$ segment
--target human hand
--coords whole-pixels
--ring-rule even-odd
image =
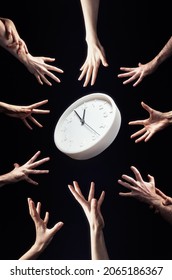
[[[98,72],[99,67],[102,62],[102,65],[105,67],[109,66],[108,65],[108,63],[107,63],[104,49],[98,40],[95,44],[89,43],[87,45],[87,55],[86,59],[84,63],[80,69],[81,73],[78,79],[80,82],[85,76],[85,80],[83,86],[86,87],[91,80],[91,86],[93,86],[94,85],[97,78]]]
[[[48,157],[46,157],[40,160],[36,160],[40,154],[42,152],[38,151],[24,164],[20,166],[18,163],[14,163],[14,169],[10,172],[6,174],[8,184],[9,183],[16,183],[20,181],[25,181],[29,183],[34,185],[38,185],[38,182],[37,182],[29,177],[29,175],[34,174],[34,175],[41,174],[45,174],[49,173],[49,170],[42,170],[34,169],[41,165],[50,160],[50,158]]]
[[[29,72],[33,74],[36,78],[39,84],[43,85],[45,83],[50,86],[52,86],[52,84],[48,79],[46,76],[50,77],[52,79],[56,82],[59,83],[61,82],[59,78],[55,76],[52,72],[53,71],[60,73],[63,73],[63,70],[57,67],[51,65],[45,62],[54,62],[55,60],[55,58],[45,57],[35,57],[28,53],[27,55],[20,55],[20,61],[25,65]]]
[[[79,186],[78,182],[74,181],[73,183],[73,187],[72,185],[68,185],[68,187],[75,199],[76,199],[83,209],[88,221],[91,228],[102,230],[104,226],[104,221],[103,217],[101,213],[101,206],[103,202],[105,196],[105,192],[103,190],[98,200],[94,198],[95,189],[95,185],[94,182],[91,182],[90,187],[88,198],[87,201],[84,197]]]
[[[147,176],[149,180],[147,181],[149,182],[144,181],[139,171],[136,167],[132,166],[131,165],[131,170],[132,170],[135,176],[135,179],[127,175],[122,175],[122,179],[125,179],[123,180],[119,179],[118,182],[121,185],[125,187],[131,191],[126,193],[120,192],[119,195],[122,196],[129,197],[133,197],[143,202],[154,206],[160,203],[164,202],[164,198],[158,194],[156,193],[155,182],[154,177],[150,175]]]
[[[158,66],[155,60],[153,58],[153,60],[145,64],[138,63],[138,67],[120,67],[120,70],[125,72],[126,73],[118,74],[118,78],[127,78],[123,83],[124,85],[132,82],[136,80],[136,81],[133,85],[133,87],[135,87],[139,84],[140,84],[143,79],[147,76],[151,74],[156,70]]]
[[[28,53],[28,49],[24,41],[24,40],[21,39],[18,33],[14,23],[13,22],[13,21],[7,18],[0,18],[0,19],[3,23],[5,27],[6,35],[6,39],[9,40],[10,40],[10,42],[7,46],[7,47],[12,48],[16,48],[16,45],[18,49],[17,50],[17,51],[19,55],[22,48],[25,52],[26,53]]]
[[[51,229],[47,228],[47,226],[49,219],[49,212],[46,212],[45,215],[44,219],[41,219],[40,215],[41,211],[41,204],[42,203],[38,202],[36,207],[35,208],[35,204],[31,198],[28,198],[28,202],[29,212],[32,219],[35,225],[36,233],[36,235],[35,246],[39,248],[39,250],[43,251],[48,245],[51,241],[56,233],[60,230],[63,225],[63,222],[59,222],[54,225]]]
[[[41,128],[44,126],[36,120],[32,115],[35,114],[46,114],[50,113],[50,110],[46,110],[36,109],[39,107],[47,103],[48,101],[49,100],[44,100],[30,105],[28,106],[20,106],[1,103],[4,104],[3,108],[3,112],[7,115],[13,117],[21,119],[26,126],[30,129],[32,130],[32,126],[28,123],[28,119],[29,120],[37,126]]]
[[[143,141],[147,142],[155,133],[161,130],[167,126],[168,126],[168,120],[164,115],[162,112],[152,109],[152,108],[143,102],[141,102],[142,107],[149,113],[149,118],[142,120],[131,121],[130,120],[129,125],[140,125],[144,126],[144,127],[135,133],[131,135],[131,139],[138,137],[135,141],[135,143],[137,143]]]

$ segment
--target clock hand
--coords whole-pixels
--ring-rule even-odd
[[[86,109],[84,109],[83,114],[82,121],[85,122],[85,115]]]
[[[81,121],[81,125],[85,124],[84,123],[84,119],[81,118],[79,114],[78,114],[76,110],[74,110],[74,111],[80,120]]]
[[[101,135],[97,132],[89,125],[84,121],[83,124],[84,124],[88,127],[95,133],[100,136]]]
[[[92,131],[100,136],[100,134],[94,130],[91,126],[86,123],[84,119],[85,117],[85,110],[84,108],[83,117],[82,119],[79,114],[78,114],[76,110],[74,110],[74,111],[80,120],[81,121],[81,125],[85,125],[84,124],[92,130]]]

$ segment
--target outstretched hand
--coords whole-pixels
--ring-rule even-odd
[[[21,106],[15,105],[5,104],[3,110],[6,115],[17,118],[21,119],[26,126],[30,129],[32,130],[32,126],[29,124],[28,120],[35,124],[37,126],[41,128],[44,126],[33,117],[33,114],[46,114],[50,113],[50,110],[46,110],[40,109],[37,108],[47,103],[48,101],[49,100],[44,100],[27,106]]]
[[[149,113],[149,118],[142,120],[131,121],[130,120],[129,125],[140,125],[144,126],[144,127],[135,133],[131,135],[131,139],[138,137],[135,141],[135,143],[137,143],[143,141],[147,142],[155,133],[161,130],[167,126],[168,124],[168,120],[164,115],[162,112],[155,110],[143,102],[141,102],[142,107]]]
[[[94,182],[91,182],[90,188],[88,196],[88,200],[87,198],[86,200],[82,193],[80,188],[78,182],[74,181],[73,183],[73,187],[72,185],[68,185],[68,187],[75,199],[76,199],[83,209],[88,221],[90,226],[96,228],[94,227],[101,229],[104,227],[104,221],[103,217],[101,213],[101,206],[103,202],[105,196],[105,192],[103,190],[98,200],[94,198],[95,190],[95,186]]]
[[[103,47],[102,46],[99,41],[95,44],[88,43],[87,50],[87,55],[86,59],[84,63],[80,69],[81,73],[78,79],[80,82],[85,76],[85,80],[83,86],[86,87],[89,83],[90,82],[92,87],[95,84],[97,77],[100,64],[101,64],[105,67],[109,66],[108,65],[106,58],[105,52]]]
[[[29,183],[34,185],[38,185],[38,182],[37,182],[29,177],[32,174],[36,175],[41,174],[45,174],[49,173],[49,170],[42,170],[34,169],[41,165],[50,160],[50,158],[48,157],[46,157],[40,160],[36,160],[40,154],[42,152],[38,151],[24,164],[22,165],[17,164],[19,163],[14,163],[14,169],[6,175],[8,175],[8,182],[11,183],[15,183],[21,181],[25,181]]]
[[[126,73],[118,74],[118,78],[128,78],[122,83],[125,85],[129,83],[134,82],[133,87],[135,87],[142,82],[145,77],[153,73],[157,68],[158,67],[155,61],[153,60],[145,64],[138,63],[138,67],[120,67],[120,70]],[[133,81],[137,80],[136,81],[136,82]]]

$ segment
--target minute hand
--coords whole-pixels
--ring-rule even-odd
[[[79,114],[78,114],[76,110],[74,110],[75,113],[78,117],[81,123],[82,126],[84,123],[84,119],[81,118]]]
[[[95,133],[100,136],[100,134],[96,131],[89,125],[83,120],[83,124],[87,126],[89,128]]]

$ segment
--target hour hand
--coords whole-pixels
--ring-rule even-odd
[[[84,124],[85,120],[85,113],[86,109],[84,109],[83,114],[82,121]]]
[[[84,121],[77,112],[78,111],[74,110],[75,113],[78,117],[81,122],[82,126],[84,123]]]

